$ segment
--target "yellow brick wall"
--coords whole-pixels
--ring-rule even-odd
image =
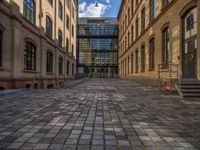
[[[55,80],[60,79],[64,80],[70,78],[74,78],[72,75],[72,63],[76,64],[76,32],[74,34],[74,36],[72,39],[71,28],[73,23],[75,32],[76,30],[76,11],[75,13],[75,18],[72,18],[72,5],[76,10],[76,6],[74,2],[70,0],[70,8],[68,9],[67,5],[65,0],[61,0],[63,8],[63,21],[58,16],[58,0],[53,0],[53,6],[51,6],[47,0],[36,0],[36,16],[35,25],[33,25],[23,18],[23,0],[15,0],[11,1],[7,0],[2,0],[4,1],[0,1],[0,25],[3,29],[3,66],[0,70],[0,86],[6,87],[5,83],[7,81],[11,82],[13,80],[21,80],[29,82],[35,78],[39,78],[43,80]],[[24,55],[25,41],[26,39],[31,40],[35,44],[36,48],[36,70],[33,72],[26,72],[24,69]],[[53,61],[53,73],[49,75],[46,71],[46,55],[48,49],[54,54]],[[47,14],[50,17],[53,24],[53,38],[51,41],[46,35],[46,18]],[[59,75],[58,70],[58,60],[60,56],[63,58],[63,75]],[[61,29],[63,38],[62,48],[59,48],[57,44],[58,38],[58,29]],[[71,53],[66,53],[66,38],[68,37],[70,42],[69,51]],[[68,15],[70,19],[70,28],[68,32],[66,25],[66,15]],[[70,63],[70,72],[68,76],[66,73],[66,65],[68,60]],[[72,44],[74,44],[74,53],[72,57],[71,50]],[[48,85],[48,81],[44,81],[46,87],[47,83]]]
[[[122,27],[124,19],[127,14],[128,7],[131,7],[131,1],[123,1],[119,16],[118,15],[120,29],[119,44],[120,49],[119,50],[119,72],[121,77],[143,77],[158,78],[158,64],[162,64],[162,27],[167,23],[169,23],[170,45],[170,54],[171,52],[170,60],[175,64],[182,65],[181,54],[182,48],[181,44],[182,34],[181,27],[182,27],[180,14],[183,9],[193,0],[172,0],[170,4],[164,8],[162,6],[161,1],[156,1],[156,17],[153,23],[149,23],[149,1],[140,1],[137,7],[132,19],[125,28],[124,32],[121,27]],[[134,35],[134,41],[132,45],[131,45],[125,50],[122,46],[123,41],[125,41],[125,38],[131,30],[132,24],[134,27],[134,33],[135,31],[135,23],[136,17],[139,17],[139,37],[136,39]],[[155,38],[155,68],[153,71],[149,71],[149,41],[152,34]],[[121,64],[126,58],[126,61],[132,52],[134,55],[134,73],[132,74],[130,73],[122,74],[123,69]],[[145,72],[140,72],[141,66],[141,62],[140,53],[142,44],[146,45],[145,46],[146,54],[145,53],[146,58],[145,65]],[[141,10],[145,7],[146,9],[146,30],[143,32],[141,32],[140,22],[141,16]],[[135,74],[135,52],[137,49],[139,52],[139,72]],[[200,79],[200,49],[198,48],[197,53],[197,66],[198,70],[197,74],[197,78]],[[200,33],[200,13],[199,8],[198,11],[198,33]],[[200,40],[198,35],[198,47],[200,46]],[[198,9],[200,6],[200,2],[198,1]],[[126,72],[128,67],[126,66]]]

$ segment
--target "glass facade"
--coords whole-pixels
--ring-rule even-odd
[[[116,77],[118,73],[118,28],[117,24],[109,25],[104,24],[100,23],[102,24],[79,24],[78,27],[78,73],[85,73],[92,77],[109,78]]]

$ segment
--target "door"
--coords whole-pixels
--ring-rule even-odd
[[[183,72],[184,78],[196,78],[197,74],[197,49],[195,48],[195,44],[196,38],[192,38],[194,39],[190,39],[189,41],[185,42],[185,46],[183,56]]]
[[[186,78],[197,78],[197,8],[194,8],[188,12],[185,16],[183,20],[183,44],[182,61],[182,65],[183,77]]]

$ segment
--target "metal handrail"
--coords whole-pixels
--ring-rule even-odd
[[[183,76],[183,74],[180,67],[178,67],[177,70],[177,77],[179,89],[180,89],[181,85],[181,81]]]

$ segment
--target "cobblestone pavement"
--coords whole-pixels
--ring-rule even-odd
[[[85,150],[89,149],[94,150],[127,150],[131,149],[136,150],[200,150],[200,99],[182,99],[175,95],[169,95],[169,93],[153,88],[140,86],[136,83],[114,79],[92,79],[72,88],[67,89],[47,90],[34,90],[26,91],[0,96],[0,149],[48,149],[57,150],[61,149],[66,150]]]

